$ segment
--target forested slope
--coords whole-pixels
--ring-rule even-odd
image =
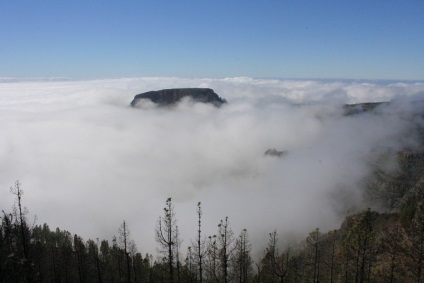
[[[416,148],[387,154],[381,158],[380,163],[396,159],[397,169],[386,171],[377,166],[366,182],[365,197],[371,208],[347,216],[339,229],[331,231],[321,231],[318,227],[303,239],[299,239],[288,247],[281,248],[282,241],[276,231],[270,231],[265,250],[260,258],[253,260],[247,230],[233,232],[228,218],[218,221],[217,234],[203,235],[201,202],[197,204],[198,220],[198,233],[191,239],[180,239],[172,199],[166,199],[163,216],[158,216],[158,225],[145,232],[156,236],[159,255],[140,255],[124,221],[111,242],[103,239],[85,240],[80,236],[58,228],[52,229],[46,224],[31,224],[27,218],[27,212],[24,208],[25,199],[19,181],[11,189],[12,197],[16,198],[15,207],[2,211],[0,231],[0,282],[424,282],[424,151]],[[192,245],[186,250],[180,250],[182,240]]]

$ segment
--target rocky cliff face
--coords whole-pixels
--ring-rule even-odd
[[[218,96],[212,89],[206,88],[177,88],[175,89],[166,89],[155,91],[151,91],[143,93],[136,95],[131,103],[131,106],[134,107],[143,99],[149,100],[155,103],[159,106],[171,106],[176,104],[185,97],[189,97],[196,102],[209,103],[214,105],[218,107],[227,102],[226,100]]]

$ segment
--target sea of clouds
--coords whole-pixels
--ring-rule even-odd
[[[216,234],[218,222],[227,216],[236,236],[246,227],[256,255],[260,254],[267,242],[267,234],[276,229],[281,238],[304,237],[317,226],[323,231],[338,227],[348,211],[363,208],[363,182],[381,153],[420,146],[414,129],[424,121],[412,114],[423,110],[420,102],[424,97],[424,82],[368,82],[301,80],[264,80],[245,78],[207,79],[163,78],[129,78],[85,81],[0,78],[0,209],[10,211],[14,201],[9,189],[17,179],[22,183],[24,205],[28,207],[30,221],[36,214],[37,224],[48,223],[51,229],[58,227],[88,238],[111,239],[125,219],[140,252],[155,253],[154,229],[168,197],[172,197],[184,247],[196,236],[196,203],[202,202],[204,235]],[[132,109],[129,105],[135,95],[146,91],[179,87],[209,87],[229,102],[221,108],[185,101],[172,109],[149,107]],[[378,114],[343,115],[344,103],[392,101],[392,105],[379,108]],[[282,158],[264,156],[264,152],[271,148],[288,151]]]

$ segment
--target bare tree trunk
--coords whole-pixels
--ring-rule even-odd
[[[201,218],[202,212],[201,208],[201,204],[199,201],[198,206],[198,211],[197,209],[198,217],[198,240],[197,242],[199,267],[199,282],[202,283],[203,281],[202,259],[203,255],[202,251],[201,232]]]

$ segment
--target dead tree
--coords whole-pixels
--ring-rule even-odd
[[[202,237],[201,232],[201,217],[202,215],[201,202],[198,202],[197,208],[198,224],[198,229],[195,243],[193,243],[193,247],[195,248],[196,252],[196,259],[198,270],[198,279],[200,283],[204,282],[203,281],[203,263],[205,255],[205,241]]]
[[[169,270],[169,282],[174,282],[174,275],[173,271],[174,259],[174,247],[176,235],[176,221],[175,217],[174,208],[172,204],[171,198],[167,198],[164,210],[164,217],[159,217],[155,231],[155,237],[156,241],[159,245],[159,252],[165,254],[165,259],[167,262]]]
[[[132,282],[131,281],[131,266],[129,253],[128,248],[130,242],[129,237],[130,239],[129,235],[130,233],[126,225],[125,219],[122,225],[119,230],[119,236],[121,244],[123,247],[123,249],[127,265],[127,279],[128,283]]]
[[[26,209],[22,207],[22,197],[24,192],[21,188],[21,185],[19,181],[16,181],[14,187],[10,187],[10,192],[16,196],[16,201],[15,205],[17,204],[17,208],[16,215],[19,220],[20,237],[23,253],[23,258],[25,261],[28,260],[28,253],[27,232],[26,234],[27,229],[26,218],[25,216],[27,213]]]
[[[221,265],[222,271],[222,275],[224,283],[226,283],[230,281],[229,274],[230,266],[233,255],[234,247],[233,248],[234,239],[233,232],[229,226],[228,217],[226,217],[224,222],[222,219],[218,227],[218,239],[219,257]]]

